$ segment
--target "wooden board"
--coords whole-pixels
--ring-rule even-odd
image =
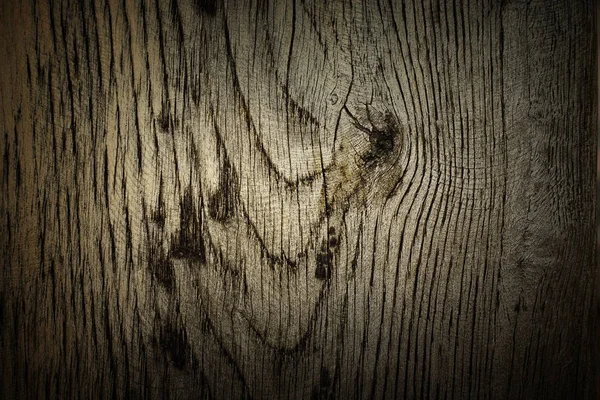
[[[5,1],[0,8],[0,222],[0,398],[301,398],[594,399],[597,391],[598,304],[595,244],[596,169],[596,22],[592,1],[314,1],[65,1]]]

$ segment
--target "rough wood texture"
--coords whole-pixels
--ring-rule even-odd
[[[66,1],[4,1],[0,10],[0,259],[0,326],[1,398],[104,398],[290,398],[595,399],[599,305],[595,294],[596,28],[592,0],[512,1],[261,1]]]

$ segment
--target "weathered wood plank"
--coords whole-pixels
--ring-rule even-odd
[[[598,307],[595,243],[596,87],[596,24],[591,1],[399,1],[355,2],[160,0],[141,2],[99,1],[5,2],[0,10],[0,111],[0,257],[0,353],[3,397],[102,398],[128,397],[223,398],[596,398]]]

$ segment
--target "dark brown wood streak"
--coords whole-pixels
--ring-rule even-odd
[[[596,23],[592,0],[415,0],[399,1],[104,0],[6,1],[0,6],[0,238],[0,398],[178,398],[595,399],[598,394],[598,322],[600,314],[595,247],[596,166]]]

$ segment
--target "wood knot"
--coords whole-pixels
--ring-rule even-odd
[[[364,158],[367,163],[371,163],[379,159],[381,159],[391,152],[394,148],[394,144],[395,134],[389,131],[381,131],[375,130],[371,132],[369,138],[371,145],[370,150]]]
[[[326,178],[326,186],[323,192],[324,204],[326,215],[330,216],[335,209],[342,212],[348,209],[353,202],[364,205],[376,198],[385,198],[394,190],[402,176],[404,167],[403,157],[406,151],[403,147],[404,137],[404,132],[395,115],[389,111],[381,112],[367,106],[362,112],[361,120],[355,117],[346,106],[340,120],[341,132],[338,146],[334,155],[334,161],[328,169]]]
[[[365,128],[369,138],[370,146],[368,153],[364,157],[365,163],[371,164],[379,160],[385,160],[389,154],[393,153],[399,143],[400,133],[396,119],[390,112],[383,114],[379,114],[375,117],[373,111],[369,111],[368,114],[370,122],[373,128],[369,129]]]
[[[363,134],[362,139],[355,139],[351,141],[354,147],[367,167],[372,167],[389,159],[389,155],[394,154],[400,149],[401,141],[401,134],[398,122],[393,114],[389,111],[383,112],[377,110],[372,107],[366,106],[366,118],[362,117],[362,123],[346,106],[345,111],[350,120],[350,123]]]

